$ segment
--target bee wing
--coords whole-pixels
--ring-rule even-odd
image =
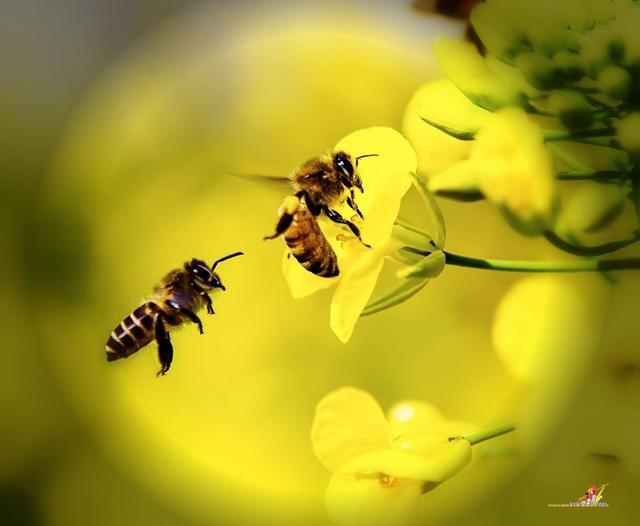
[[[292,180],[287,176],[276,175],[270,174],[244,173],[233,172],[229,171],[225,171],[224,174],[239,178],[251,180],[257,182],[271,184],[289,184]]]

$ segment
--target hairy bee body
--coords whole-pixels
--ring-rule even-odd
[[[216,261],[210,269],[203,260],[194,259],[186,263],[182,269],[176,269],[169,272],[153,290],[153,297],[138,307],[123,320],[111,333],[105,347],[107,362],[130,356],[150,343],[155,339],[158,344],[158,354],[161,365],[158,375],[164,375],[170,368],[173,358],[173,349],[170,338],[170,331],[188,321],[197,324],[201,334],[203,334],[202,323],[196,313],[206,305],[208,314],[214,314],[211,297],[207,293],[216,288],[225,289],[218,275],[214,271],[216,265],[222,261],[243,253],[237,252]]]
[[[304,163],[293,172],[291,176],[291,183],[296,194],[300,192],[305,192],[311,202],[318,207],[327,206],[334,206],[340,202],[345,192],[345,187],[338,178],[334,165],[333,158],[328,155],[322,155],[310,159]]]
[[[346,225],[351,231],[366,247],[370,246],[362,241],[359,229],[352,221],[343,217],[334,207],[346,200],[348,206],[362,218],[362,214],[355,203],[354,188],[363,192],[362,182],[356,172],[351,156],[344,152],[339,151],[328,155],[321,155],[308,160],[292,173],[290,181],[295,193],[287,197],[279,210],[275,233],[264,239],[273,239],[282,235],[293,256],[306,270],[322,277],[333,277],[338,275],[339,271],[336,254],[321,230],[316,218],[322,213],[330,220],[336,223]],[[370,154],[355,158],[355,167],[360,158],[376,155]]]
[[[293,214],[293,219],[290,225],[284,233],[284,239],[291,252],[298,262],[307,270],[321,277],[335,277],[339,272],[336,254],[321,230],[316,219],[311,213],[303,200],[299,200],[299,204]]]

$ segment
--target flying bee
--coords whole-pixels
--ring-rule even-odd
[[[190,321],[198,326],[200,334],[204,333],[202,323],[196,313],[205,305],[209,315],[214,313],[213,304],[208,292],[217,289],[226,290],[219,276],[215,271],[217,264],[243,254],[242,251],[217,259],[209,269],[205,262],[195,258],[184,264],[183,268],[170,271],[154,289],[152,298],[138,307],[121,322],[112,332],[106,344],[106,357],[109,362],[122,358],[126,358],[146,346],[155,338],[158,346],[158,356],[161,366],[157,375],[164,375],[170,368],[173,358],[173,348],[170,338],[170,330],[180,325],[186,321]]]
[[[350,230],[365,246],[371,248],[362,240],[359,228],[351,221],[343,217],[334,207],[343,201],[343,195],[347,192],[346,203],[360,218],[365,219],[355,200],[355,188],[364,193],[362,182],[356,170],[361,158],[377,156],[377,154],[366,154],[353,158],[343,150],[311,158],[294,171],[289,179],[295,193],[287,197],[279,209],[275,233],[263,239],[274,239],[282,235],[293,256],[308,271],[322,277],[333,277],[339,274],[336,254],[321,230],[316,218],[322,213],[331,221],[347,226]]]

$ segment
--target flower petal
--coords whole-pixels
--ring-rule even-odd
[[[367,392],[350,387],[344,387],[328,394],[318,403],[311,432],[312,446],[315,454],[324,466],[331,471],[336,471],[347,462],[364,453],[390,447],[390,443],[388,429],[384,413],[375,399]]]
[[[542,131],[537,122],[532,119],[520,108],[511,107],[501,110],[494,114],[491,120],[479,132],[472,148],[471,159],[477,167],[478,185],[484,194],[502,213],[512,226],[525,235],[536,235],[552,227],[556,217],[558,196],[552,158],[544,143]]]
[[[492,113],[474,104],[448,79],[439,79],[427,83],[420,87],[408,104],[403,123],[403,131],[419,153],[418,164],[419,171],[429,173],[443,169],[453,161],[461,159],[468,153],[469,142],[455,140],[446,136],[442,133],[434,133],[423,119],[437,123],[447,128],[466,131],[472,134],[480,129]],[[443,138],[434,141],[439,135]]]
[[[482,199],[482,194],[478,187],[477,166],[472,160],[466,159],[455,163],[446,169],[430,177],[428,183],[428,189],[435,194],[462,201],[472,201]]]
[[[385,250],[380,248],[372,248],[359,258],[343,276],[333,296],[330,311],[330,327],[341,341],[345,343],[350,339],[356,323],[372,294],[384,262]]]
[[[475,104],[492,111],[505,106],[518,105],[524,101],[524,95],[516,88],[496,76],[487,65],[484,58],[480,55],[472,44],[448,38],[441,38],[434,43],[433,48],[437,59],[446,74],[457,87]]]
[[[422,483],[416,480],[398,479],[388,484],[382,483],[378,476],[362,477],[351,474],[334,474],[328,486],[325,497],[326,506],[330,522],[344,526],[399,526],[405,524],[411,517],[419,501],[422,491]]]
[[[420,430],[427,430],[432,426],[440,423],[443,419],[441,412],[434,406],[423,401],[411,400],[404,400],[393,405],[387,412],[387,418],[391,433],[394,438],[405,433]]]
[[[466,440],[462,439],[450,441],[446,439],[440,439],[439,443],[431,446],[428,454],[390,448],[377,450],[362,454],[343,464],[338,472],[344,474],[352,473],[356,474],[379,473],[400,478],[406,478],[428,482],[441,482],[454,475],[468,463],[471,457],[471,444]]]
[[[283,255],[282,266],[282,271],[293,297],[299,299],[306,297],[318,291],[329,287],[335,284],[338,278],[326,278],[318,276],[306,270],[295,258],[291,256],[288,248]]]
[[[411,186],[409,174],[416,171],[417,165],[416,154],[408,141],[396,130],[386,127],[372,127],[351,133],[336,144],[335,150],[343,150],[355,157],[368,154],[377,154],[377,157],[363,159],[359,162],[358,171],[363,183],[364,193],[356,195],[356,200],[365,218],[362,224],[362,237],[375,248],[386,244],[390,237],[393,225],[399,211],[401,199]]]

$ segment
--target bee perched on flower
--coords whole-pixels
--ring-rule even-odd
[[[393,230],[403,196],[410,188],[412,181],[410,174],[416,171],[416,156],[408,141],[399,133],[391,128],[374,127],[353,132],[338,142],[333,151],[343,153],[354,159],[375,153],[376,157],[358,165],[357,177],[364,192],[356,194],[357,204],[350,194],[344,202],[335,204],[335,211],[342,216],[357,222],[357,230],[336,222],[325,214],[317,215],[318,227],[335,257],[336,277],[323,277],[307,271],[287,249],[283,259],[283,273],[294,298],[303,298],[317,291],[338,284],[331,304],[330,323],[333,330],[343,342],[350,338],[357,320],[371,296],[386,257],[391,255],[397,248],[392,238]]]
[[[296,194],[287,197],[280,209],[275,233],[264,239],[274,239],[282,235],[296,260],[307,270],[321,277],[333,277],[339,274],[336,255],[317,224],[316,218],[321,214],[336,224],[345,225],[366,247],[371,248],[361,239],[359,227],[350,219],[344,218],[334,207],[345,202],[360,219],[365,219],[356,202],[355,188],[364,193],[362,182],[357,172],[359,161],[364,158],[377,156],[377,154],[364,154],[353,158],[345,151],[337,151],[329,155],[314,157],[295,170],[291,177],[291,182]],[[344,196],[345,192],[349,192],[348,196]]]

